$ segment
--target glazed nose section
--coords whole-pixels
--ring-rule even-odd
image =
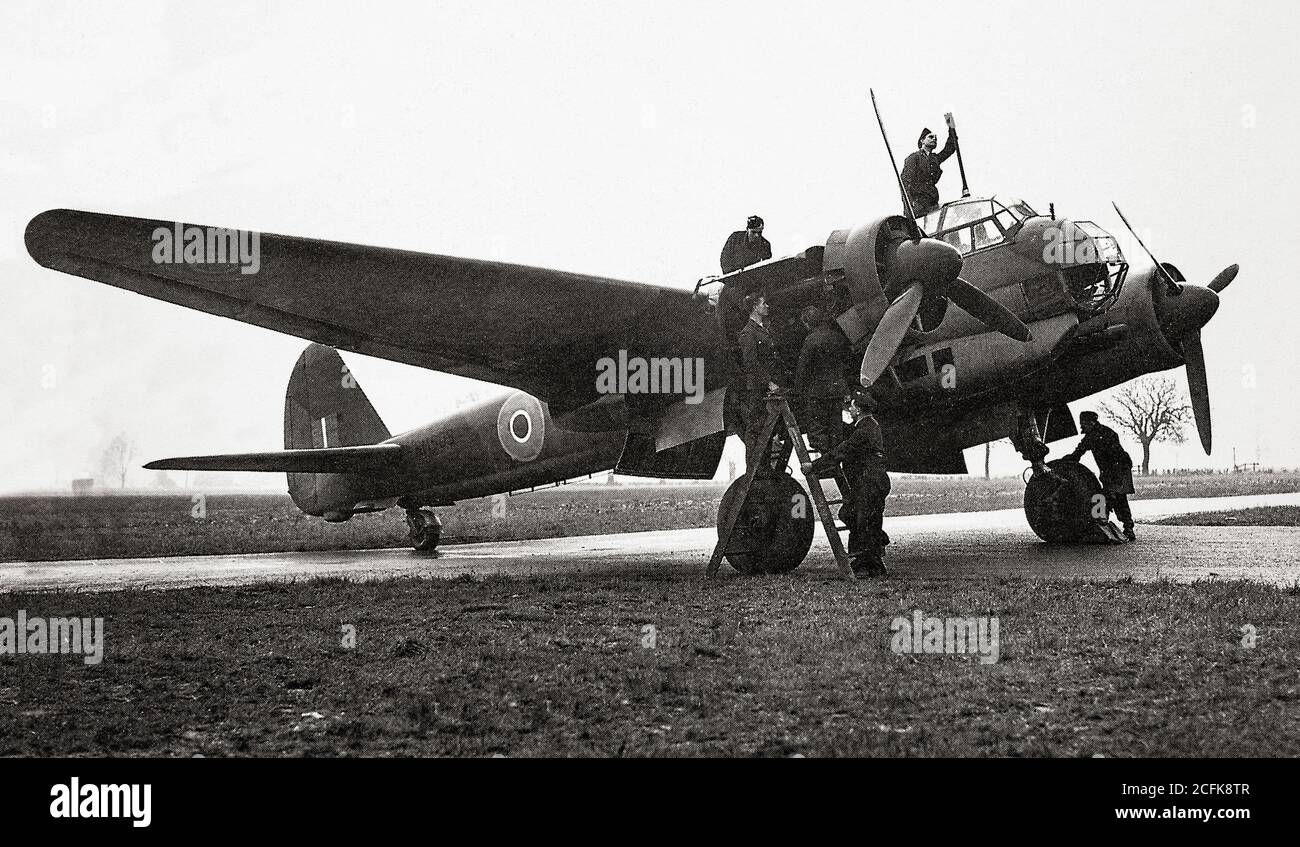
[[[1219,297],[1212,289],[1185,284],[1180,295],[1164,297],[1161,306],[1160,324],[1169,338],[1180,339],[1189,333],[1200,329],[1213,317],[1219,306]]]
[[[961,253],[953,246],[935,239],[923,238],[919,242],[905,241],[897,248],[895,278],[910,282],[921,281],[926,287],[943,285],[957,278],[960,273],[963,262]]]

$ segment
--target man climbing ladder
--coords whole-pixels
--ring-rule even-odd
[[[885,575],[884,550],[890,539],[883,529],[885,502],[892,485],[885,469],[883,436],[874,414],[876,405],[869,393],[860,390],[851,395],[849,408],[854,420],[853,430],[848,438],[824,454],[813,466],[814,471],[826,474],[842,465],[842,472],[848,479],[851,492],[842,515],[849,529],[848,552],[854,572],[860,575]]]

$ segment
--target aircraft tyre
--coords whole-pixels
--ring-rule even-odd
[[[1067,459],[1058,459],[1047,464],[1048,472],[1037,472],[1028,480],[1024,497],[1024,510],[1031,529],[1043,540],[1052,543],[1070,543],[1082,541],[1094,532],[1099,522],[1093,514],[1097,496],[1102,493],[1101,485],[1094,474],[1080,463]]]
[[[409,529],[408,537],[414,550],[423,553],[431,553],[435,551],[441,537],[442,525],[440,520],[432,511],[411,509],[406,511],[406,518]]]
[[[786,473],[757,478],[750,489],[729,544],[726,559],[730,565],[742,574],[769,574],[789,572],[798,567],[810,549],[814,530],[815,508],[803,487]],[[731,484],[723,496],[719,509],[719,535],[729,516],[739,507],[739,490],[746,477],[741,477]]]

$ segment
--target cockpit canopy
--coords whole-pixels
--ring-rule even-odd
[[[1003,243],[1011,232],[1024,220],[1038,214],[1021,199],[997,195],[992,197],[970,197],[947,203],[917,221],[924,234],[943,240],[957,248],[963,255]]]
[[[1129,266],[1117,241],[1112,235],[1091,221],[1069,221],[1055,218],[1045,229],[1033,224],[1035,237],[1026,245],[1037,248],[1041,239],[1054,234],[1059,237],[1042,241],[1043,261],[1056,267],[1059,272],[1059,283],[1067,290],[1077,309],[1084,315],[1099,314],[1118,298]],[[964,256],[1009,242],[1015,238],[1029,218],[1043,218],[1023,200],[1003,195],[969,197],[947,203],[917,221],[923,232],[955,247]]]

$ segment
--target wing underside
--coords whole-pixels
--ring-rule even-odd
[[[51,210],[32,218],[25,235],[28,252],[43,266],[191,308],[315,341],[331,347],[523,389],[561,410],[594,400],[595,361],[625,349],[629,355],[701,355],[713,341],[710,321],[688,291],[539,268],[262,233],[254,241],[241,231],[69,210]],[[232,232],[256,248],[256,261],[190,262],[178,239],[188,248],[195,231],[211,245]],[[213,253],[196,248],[195,255],[211,260]]]

